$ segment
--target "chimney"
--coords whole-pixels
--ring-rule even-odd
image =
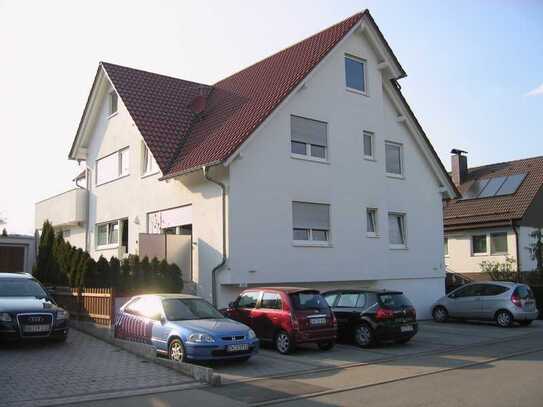
[[[468,173],[467,158],[466,156],[467,152],[462,150],[456,149],[452,149],[451,152],[452,156],[451,157],[452,179],[455,185],[458,186],[465,181],[466,177]]]

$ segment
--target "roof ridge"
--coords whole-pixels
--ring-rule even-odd
[[[109,65],[121,68],[130,70],[162,77],[176,80],[200,86],[205,86],[213,89],[213,85],[188,80],[173,76],[136,68],[126,66],[108,62],[104,61],[100,61],[99,64],[105,68],[105,65]]]
[[[507,164],[512,164],[521,162],[534,160],[543,159],[543,155],[538,155],[540,156],[528,157],[514,160],[508,161],[499,162],[487,164],[482,165],[468,168],[468,171],[475,170],[477,170],[489,167]]]
[[[226,77],[214,83],[212,86],[215,86],[222,82],[227,80],[263,62],[276,56],[281,53],[294,47],[312,38],[320,35],[328,30],[345,23],[347,21],[356,17],[361,20],[364,15],[369,14],[369,9],[364,9],[364,10],[354,14],[346,18],[335,24],[333,24],[323,29],[316,33],[302,39],[277,51],[276,52],[261,59],[255,62],[250,65],[238,70]]]

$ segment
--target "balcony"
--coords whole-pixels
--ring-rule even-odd
[[[79,225],[86,222],[87,214],[87,199],[88,191],[80,188],[76,188],[35,203],[35,228],[40,230],[45,220],[49,220],[55,227],[60,226]]]

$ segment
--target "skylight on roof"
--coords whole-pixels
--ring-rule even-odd
[[[528,174],[517,174],[509,176],[503,176],[485,179],[475,180],[472,184],[467,192],[462,197],[463,200],[501,196],[508,195],[515,193],[526,176]]]

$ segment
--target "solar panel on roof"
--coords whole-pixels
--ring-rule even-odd
[[[527,174],[522,174],[510,175],[497,192],[496,195],[497,196],[507,195],[515,193],[518,188],[525,178]]]
[[[517,174],[509,176],[503,176],[478,180],[474,181],[468,191],[463,196],[462,200],[508,195],[515,193],[527,174]]]
[[[496,177],[490,179],[486,186],[481,192],[478,197],[481,198],[494,196],[506,180],[507,177]]]

